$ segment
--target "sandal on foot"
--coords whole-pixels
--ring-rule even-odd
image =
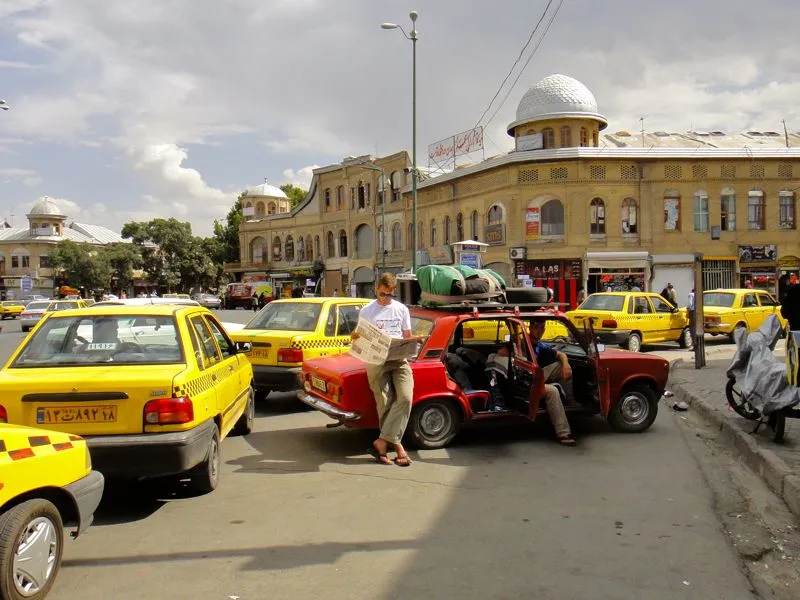
[[[410,457],[406,455],[396,457],[393,461],[395,465],[402,467],[409,467],[412,463]]]
[[[368,454],[373,457],[376,463],[383,465],[388,465],[392,464],[386,453],[381,453],[372,445],[367,451]]]
[[[557,442],[561,445],[566,446],[576,446],[577,444],[576,440],[569,435],[566,436],[557,438]]]

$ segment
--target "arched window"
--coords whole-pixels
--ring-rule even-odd
[[[268,204],[268,213],[269,215],[276,214],[276,205],[273,201]]]
[[[479,228],[478,213],[476,209],[471,215],[471,232],[472,240],[479,241]]]
[[[402,231],[401,225],[399,222],[395,222],[392,227],[392,234],[391,249],[394,251],[402,249],[402,239],[401,241]]]
[[[327,212],[331,210],[331,193],[330,188],[326,188],[324,191],[324,208],[325,212]]]
[[[500,205],[496,204],[491,206],[487,214],[487,224],[490,225],[499,224],[503,223],[504,218],[503,207]]]
[[[709,204],[708,193],[704,190],[697,190],[694,195],[693,211],[694,231],[697,232],[705,232],[709,231]]]
[[[721,200],[721,231],[735,231],[736,227],[736,200],[735,191],[733,188],[727,187],[722,190],[720,198]]]
[[[783,230],[794,230],[796,227],[796,212],[795,208],[796,204],[795,198],[795,194],[793,190],[779,190],[779,227]]]
[[[444,223],[444,244],[448,246],[451,242],[451,220],[449,216],[445,216]]]
[[[463,215],[459,212],[456,218],[456,240],[457,242],[465,240],[464,234]]]
[[[765,208],[765,198],[763,190],[757,189],[753,189],[748,192],[748,229],[753,230],[763,230],[765,226],[764,210]]]
[[[274,260],[281,260],[282,252],[282,241],[280,237],[277,236],[273,238],[272,254]]]
[[[344,186],[338,186],[336,191],[337,199],[337,210],[343,210],[345,201],[344,196]]]
[[[259,236],[250,241],[250,256],[253,263],[261,263],[266,262],[266,258],[264,255],[264,250],[266,245],[266,241],[263,237]]]
[[[590,204],[590,234],[599,235],[606,235],[605,218],[605,210],[604,201],[599,198],[594,198]]]
[[[305,240],[305,244],[306,258],[307,261],[313,261],[315,255],[312,243],[312,239],[310,235],[308,235]]]
[[[256,205],[256,216],[259,217],[263,217],[265,213],[265,207],[263,202],[258,202]]]
[[[355,228],[354,237],[354,243],[355,257],[359,259],[373,258],[374,254],[374,242],[372,228],[366,224],[362,224]],[[345,239],[345,251],[346,249],[346,237]],[[344,255],[346,255],[346,250]]]
[[[343,228],[339,233],[339,243],[340,257],[348,257],[348,244],[347,233]]]
[[[413,233],[414,235],[413,223],[409,223],[407,229],[407,239],[406,244],[407,250],[414,250],[414,244]]]
[[[402,187],[402,172],[396,171],[391,174],[390,178],[391,190],[391,202],[397,202],[400,197],[400,191]]]
[[[314,255],[321,258],[320,237],[321,236],[316,235],[314,239]]]
[[[434,218],[430,224],[430,247],[433,248],[437,246],[437,231],[436,222]]]
[[[637,203],[635,199],[631,198],[627,198],[622,202],[621,213],[622,234],[634,234],[638,233],[638,226]]]
[[[294,245],[293,238],[290,234],[286,239],[285,246],[285,260],[290,261],[294,260]]]
[[[417,227],[417,248],[424,248],[424,229],[423,222],[419,220]]]
[[[585,127],[581,127],[580,130],[580,147],[584,147],[588,146],[588,131]]]
[[[299,236],[297,244],[297,261],[305,261],[306,252],[305,239],[301,236]]]
[[[336,256],[335,251],[335,246],[334,235],[332,231],[327,232],[327,245],[326,243],[327,257],[332,258]]]
[[[681,231],[681,200],[680,193],[676,190],[667,190],[664,194],[663,204],[664,212],[664,227],[665,231]]]
[[[542,130],[543,142],[543,149],[550,149],[555,148],[555,141],[554,130],[548,127]]]
[[[572,146],[571,133],[571,128],[568,126],[562,126],[560,129],[560,148],[568,148]]]
[[[357,195],[358,209],[365,209],[367,204],[366,189],[364,185],[363,182],[359,181],[357,189]]]
[[[542,235],[564,235],[564,208],[562,203],[558,199],[553,199],[546,202],[541,208]]]

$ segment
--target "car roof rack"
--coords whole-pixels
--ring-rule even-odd
[[[531,312],[549,308],[559,312],[559,306],[567,306],[567,303],[552,302],[544,303],[512,303],[490,302],[465,302],[459,303],[454,303],[431,306],[416,305],[416,307],[431,310],[451,312],[463,312],[467,310],[474,312],[487,312],[509,310],[518,310],[521,312]]]

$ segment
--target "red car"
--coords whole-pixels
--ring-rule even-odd
[[[669,363],[660,357],[598,347],[591,329],[581,332],[560,312],[549,310],[526,312],[500,307],[482,311],[477,308],[439,309],[411,307],[413,334],[429,336],[411,366],[414,376],[413,406],[405,441],[415,447],[433,449],[448,446],[465,422],[513,416],[536,419],[545,412],[542,401],[544,386],[542,369],[537,365],[528,332],[532,320],[546,319],[544,341],[567,355],[573,372],[571,389],[561,395],[567,413],[600,414],[618,431],[641,432],[647,430],[656,418],[659,400],[664,393],[669,371]],[[309,359],[302,366],[300,400],[350,428],[378,429],[378,419],[374,399],[367,381],[365,363],[349,354]],[[507,381],[503,381],[504,408],[499,409],[492,397],[489,380],[483,366],[489,355],[505,347],[511,358]],[[467,362],[468,369],[457,368]]]

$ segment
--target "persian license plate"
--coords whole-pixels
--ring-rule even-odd
[[[101,406],[84,407],[78,406],[64,406],[42,407],[37,407],[36,420],[37,424],[57,424],[90,423],[108,423],[117,421],[117,407],[111,405]]]
[[[255,348],[251,350],[250,355],[251,357],[256,358],[267,359],[269,356],[269,349],[264,349]]]
[[[326,381],[322,378],[316,376],[312,376],[311,381],[313,387],[321,391],[326,392],[327,388]]]

